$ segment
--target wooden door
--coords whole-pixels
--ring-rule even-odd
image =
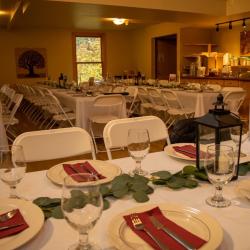
[[[169,74],[176,74],[177,72],[177,35],[168,35],[170,36],[159,37],[155,39],[155,78],[160,79],[169,79]]]

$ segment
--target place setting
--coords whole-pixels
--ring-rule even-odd
[[[16,192],[16,186],[22,179],[26,171],[26,164],[23,152],[22,146],[13,146],[9,147],[0,147],[0,177],[2,181],[10,187],[9,198],[0,198],[0,249],[13,249],[21,246],[33,238],[37,234],[38,234],[44,223],[44,217],[43,213],[39,207],[27,200],[21,196]]]
[[[97,182],[97,184],[103,184],[108,183],[114,179],[117,176],[121,174],[121,169],[116,165],[112,163],[104,161],[98,160],[76,160],[74,161],[70,161],[62,163],[56,165],[51,167],[47,172],[46,174],[49,180],[53,183],[57,185],[63,185],[63,181],[65,177],[70,176],[73,174],[89,173],[97,176],[99,178],[94,182]],[[81,181],[75,179],[75,181]]]

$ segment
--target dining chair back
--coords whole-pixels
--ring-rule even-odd
[[[115,95],[101,95],[96,97],[93,104],[92,114],[89,117],[89,127],[90,133],[94,142],[96,152],[100,152],[103,150],[99,150],[96,143],[95,139],[98,138],[102,138],[103,136],[103,129],[106,124],[110,121],[116,119],[118,119],[124,117],[123,114],[123,109],[125,110],[126,101],[125,100],[124,96],[117,94],[113,94]]]
[[[227,108],[233,113],[238,114],[239,109],[244,101],[244,100],[246,96],[246,91],[242,90],[244,91],[230,91],[224,94],[224,103],[228,104],[227,105]]]
[[[104,129],[103,134],[104,141],[109,160],[112,160],[111,149],[117,148],[127,147],[127,140],[128,130],[135,128],[147,129],[149,133],[150,142],[162,140],[166,140],[168,145],[170,142],[169,135],[165,124],[161,119],[155,116],[141,116],[143,117],[126,118],[117,120],[113,120],[107,123]]]
[[[32,162],[50,160],[68,157],[77,156],[88,153],[91,153],[93,159],[96,159],[93,143],[91,137],[88,132],[81,128],[75,127],[68,128],[64,128],[45,130],[25,132],[16,137],[12,145],[21,145],[23,146],[25,158],[27,162]]]
[[[194,111],[188,108],[184,108],[176,93],[175,92],[170,90],[163,89],[162,88],[161,93],[166,103],[166,105],[168,108],[167,113],[168,111],[169,116],[167,122],[166,120],[166,124],[168,124],[168,128],[170,128],[175,122],[175,121],[183,116],[187,119],[188,118],[190,118],[194,116]]]

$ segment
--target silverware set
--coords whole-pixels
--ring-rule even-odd
[[[183,239],[181,238],[162,224],[161,223],[158,219],[153,216],[150,216],[150,219],[153,224],[158,230],[162,230],[171,237],[188,250],[197,250],[193,246]],[[162,250],[168,250],[167,246],[166,246],[149,232],[141,220],[136,214],[132,214],[130,217],[133,225],[136,230],[143,230]]]

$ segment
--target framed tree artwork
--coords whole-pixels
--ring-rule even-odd
[[[240,34],[240,54],[243,56],[250,56],[250,31],[242,31]]]
[[[43,78],[47,76],[47,64],[46,49],[42,48],[16,48],[15,51],[16,60],[16,64],[17,78]]]

